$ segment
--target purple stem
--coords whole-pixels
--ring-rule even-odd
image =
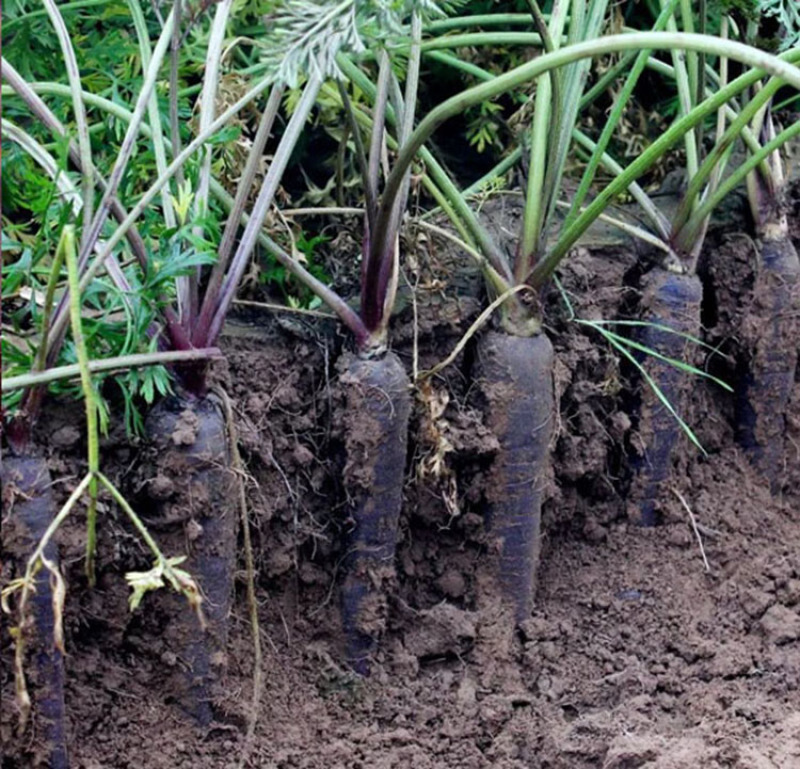
[[[260,122],[254,142],[243,174],[238,185],[233,207],[229,213],[219,249],[218,259],[212,270],[205,292],[200,312],[192,334],[193,341],[206,338],[219,298],[221,288],[229,262],[237,230],[261,160],[279,108],[283,90],[281,86],[275,85],[272,90]]]
[[[218,303],[211,322],[206,340],[196,340],[206,346],[209,339],[217,339],[249,259],[290,157],[305,126],[306,121],[316,101],[317,96],[323,80],[319,74],[310,75],[302,95],[286,128],[275,154],[234,257],[229,271],[222,286]]]

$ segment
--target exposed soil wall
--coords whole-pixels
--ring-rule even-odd
[[[233,327],[225,342],[227,360],[214,372],[235,403],[256,550],[259,608],[265,651],[265,686],[251,765],[265,767],[465,767],[716,769],[789,769],[800,764],[800,385],[794,387],[779,494],[755,473],[735,444],[735,398],[709,382],[693,382],[686,417],[708,453],[703,457],[683,439],[659,503],[664,525],[646,531],[634,525],[628,495],[638,438],[632,418],[638,379],[590,329],[571,323],[557,290],[548,292],[546,326],[555,349],[558,414],[543,515],[543,549],[535,611],[517,636],[476,598],[486,581],[485,487],[498,442],[484,422],[479,395],[470,379],[474,345],[415,395],[394,590],[389,597],[386,633],[368,681],[354,676],[344,665],[337,592],[345,543],[344,438],[333,382],[343,342],[333,325],[264,322]],[[241,574],[230,622],[227,674],[216,699],[217,721],[200,729],[183,717],[162,685],[173,662],[148,601],[131,616],[123,572],[149,566],[149,556],[109,502],[100,515],[97,589],[89,592],[81,575],[82,519],[67,524],[58,542],[68,582],[65,660],[69,742],[73,767],[233,767],[242,744],[252,685],[252,655]],[[394,319],[394,348],[410,373],[431,367],[449,352],[481,309],[477,277],[466,272],[457,286],[447,282],[450,253],[432,242],[418,252],[408,280],[416,287]],[[731,229],[712,233],[702,264],[704,338],[721,353],[698,361],[725,379],[738,376],[739,331],[755,281],[746,236]],[[637,254],[629,243],[580,246],[560,274],[580,318],[623,318],[638,302]],[[80,412],[54,404],[40,428],[40,442],[47,443],[55,496],[63,501],[83,470]],[[16,737],[7,621],[3,639],[3,767],[30,766],[36,736]],[[134,499],[140,494],[142,451],[116,432],[103,443],[103,466]],[[4,558],[4,578],[15,567]]]

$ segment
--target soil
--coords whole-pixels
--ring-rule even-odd
[[[543,509],[542,559],[534,611],[517,634],[499,610],[477,599],[486,585],[485,484],[497,446],[470,378],[474,343],[415,393],[399,548],[385,634],[368,680],[355,676],[344,664],[338,591],[347,530],[344,439],[333,380],[344,342],[334,324],[251,318],[251,325],[232,324],[225,341],[226,360],[214,372],[234,402],[255,548],[265,683],[248,767],[357,767],[589,769],[792,769],[800,765],[800,382],[794,388],[779,494],[754,472],[735,443],[735,398],[711,383],[695,380],[684,415],[708,453],[703,456],[684,438],[659,502],[662,525],[648,530],[635,525],[636,506],[627,500],[638,438],[631,417],[636,381],[614,353],[589,328],[571,323],[558,290],[545,295],[547,328],[557,357],[555,391],[560,406]],[[242,566],[231,616],[225,673],[210,726],[196,727],[171,700],[165,673],[180,662],[164,643],[152,595],[131,615],[124,572],[149,568],[151,558],[114,505],[103,500],[99,525],[98,587],[89,591],[82,574],[83,529],[80,515],[65,524],[58,541],[68,586],[65,622],[67,730],[72,767],[224,768],[237,766],[250,713],[253,659]],[[482,307],[474,274],[465,270],[456,286],[446,280],[453,255],[433,239],[419,240],[407,275],[409,286],[393,323],[394,349],[410,373],[429,368],[449,354]],[[736,250],[737,284],[725,259],[746,238],[729,229],[711,234],[700,273],[705,285],[704,338],[721,352],[700,362],[722,377],[736,377],[737,331],[754,286],[752,261]],[[622,318],[638,300],[635,251],[624,243],[586,243],[565,264],[560,277],[580,318]],[[85,469],[80,409],[51,403],[37,440],[47,447],[54,495],[63,502]],[[2,767],[33,766],[37,733],[16,736],[8,618],[3,633]],[[103,469],[135,500],[148,452],[114,431],[102,444]],[[4,557],[4,580],[14,575],[13,561]]]

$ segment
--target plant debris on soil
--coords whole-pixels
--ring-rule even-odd
[[[345,666],[338,606],[348,505],[342,479],[345,437],[333,382],[343,342],[331,323],[279,323],[260,317],[225,337],[226,362],[214,372],[234,402],[255,548],[265,681],[249,767],[579,769],[790,769],[800,766],[800,382],[795,382],[779,495],[752,469],[734,440],[734,397],[710,382],[694,380],[687,419],[708,453],[702,456],[683,436],[672,476],[659,495],[661,527],[640,529],[628,495],[639,438],[632,417],[636,377],[590,329],[570,322],[558,290],[547,295],[547,330],[556,351],[558,415],[543,514],[543,549],[534,611],[517,634],[486,595],[488,538],[484,529],[485,483],[498,442],[486,427],[475,383],[469,380],[474,344],[415,394],[395,582],[390,586],[387,628],[367,680]],[[135,614],[128,611],[124,573],[147,565],[149,556],[112,504],[101,504],[97,589],[89,590],[82,575],[83,521],[75,516],[58,534],[67,583],[65,691],[72,768],[212,769],[238,766],[250,712],[253,652],[245,601],[244,568],[239,572],[224,673],[214,692],[215,721],[198,728],[175,706],[167,683],[183,662],[163,644],[161,617],[148,596]],[[412,287],[394,320],[394,347],[408,371],[429,369],[448,354],[479,313],[478,282],[461,271],[458,286],[447,282],[451,252],[431,241],[420,247],[407,277]],[[700,272],[706,288],[703,337],[719,354],[696,353],[715,375],[735,381],[740,327],[754,283],[745,238],[728,228],[711,234]],[[580,318],[620,318],[637,303],[637,254],[628,243],[581,246],[564,265],[560,276]],[[56,497],[66,498],[83,468],[82,435],[65,431],[80,422],[80,410],[54,404],[41,424],[37,441],[47,446]],[[119,431],[104,440],[103,466],[140,505],[169,479],[148,479],[143,453]],[[34,766],[36,733],[17,734],[7,617],[3,620],[2,767]],[[4,553],[4,579],[17,568]]]

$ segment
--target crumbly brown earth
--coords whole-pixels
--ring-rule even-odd
[[[703,457],[684,440],[660,502],[664,525],[647,531],[628,522],[629,463],[637,438],[631,424],[632,374],[590,329],[571,324],[557,291],[547,295],[547,325],[557,356],[556,392],[560,406],[543,517],[544,537],[537,604],[518,636],[499,610],[475,600],[487,583],[483,521],[485,482],[497,444],[484,422],[469,372],[473,346],[416,395],[394,592],[390,597],[387,631],[369,681],[356,678],[344,667],[337,590],[346,522],[343,437],[331,387],[342,342],[328,325],[262,323],[226,337],[227,362],[216,372],[235,404],[256,553],[265,683],[249,767],[356,767],[592,769],[790,769],[800,765],[800,405],[800,384],[790,409],[782,493],[773,497],[734,444],[734,399],[712,384],[695,382],[685,416],[709,453]],[[235,768],[250,713],[252,654],[242,570],[231,618],[226,684],[216,703],[216,722],[200,729],[187,721],[161,686],[165,669],[178,663],[164,646],[148,600],[131,616],[123,573],[149,567],[149,556],[115,507],[106,499],[101,509],[98,588],[90,592],[82,577],[82,520],[79,514],[63,531],[59,544],[68,582],[66,630],[66,698],[72,767]],[[395,348],[409,371],[428,368],[450,351],[482,307],[468,277],[456,289],[445,281],[449,252],[429,241],[408,277],[417,290],[395,318]],[[579,248],[561,273],[579,317],[619,317],[637,303],[632,279],[638,257],[623,244]],[[704,336],[714,344],[731,335],[748,297],[727,284],[722,248],[705,254]],[[16,735],[7,618],[3,634],[2,767],[30,766],[37,734]],[[117,432],[103,443],[103,464],[133,499],[141,495],[141,452]],[[81,438],[48,448],[55,495],[63,501],[84,470]],[[40,443],[72,424],[80,427],[80,412],[55,405],[41,427]],[[735,363],[718,355],[704,363],[723,376],[735,376]],[[4,577],[12,576],[11,562],[4,557]],[[154,478],[151,495],[166,482]]]

